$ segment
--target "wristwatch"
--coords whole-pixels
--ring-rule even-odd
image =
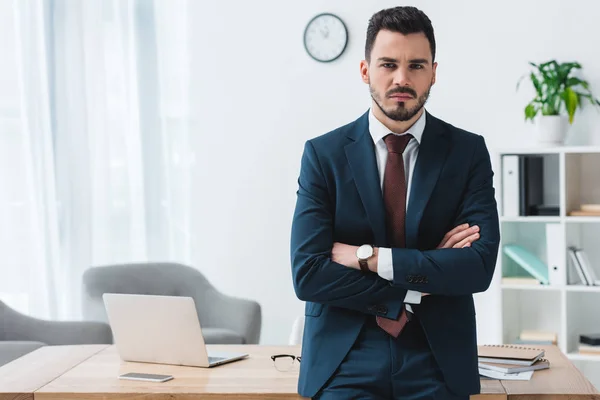
[[[366,244],[361,246],[357,249],[356,254],[360,267],[363,272],[370,272],[368,265],[368,259],[374,255],[374,251],[373,246]]]

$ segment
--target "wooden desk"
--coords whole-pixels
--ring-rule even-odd
[[[302,399],[296,394],[298,371],[280,372],[275,369],[270,356],[278,353],[299,354],[299,346],[208,346],[212,350],[231,351],[243,351],[250,354],[250,358],[210,369],[164,365],[121,362],[114,346],[66,346],[44,347],[0,368],[0,400],[82,400],[86,399],[129,400],[180,400],[225,398],[242,400],[259,399]],[[546,351],[551,363],[551,369],[546,371],[536,371],[531,381],[522,382],[510,381],[482,380],[482,393],[471,398],[479,400],[490,400],[517,399],[521,400],[548,399],[574,400],[581,399],[600,399],[600,395],[572,364],[554,347],[549,346]],[[175,379],[162,383],[153,383],[119,380],[116,376],[126,372],[141,372],[173,375]]]

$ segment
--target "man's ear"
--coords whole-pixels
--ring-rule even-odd
[[[431,85],[434,85],[436,82],[436,74],[438,62],[434,62],[432,66],[432,69],[433,73]]]
[[[360,72],[362,81],[367,84],[370,84],[369,73],[369,66],[367,61],[363,59],[360,63]]]

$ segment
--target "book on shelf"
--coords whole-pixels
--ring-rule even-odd
[[[547,265],[529,251],[519,245],[511,244],[503,245],[503,252],[534,278],[538,280],[543,284],[549,284],[549,273]]]
[[[579,207],[582,211],[595,212],[600,212],[600,204],[583,204]]]
[[[578,349],[580,354],[600,355],[600,346],[589,345],[587,344],[581,344],[580,342]]]
[[[551,204],[545,204],[544,193],[544,157],[539,155],[504,155],[502,158],[502,207],[503,216],[507,217],[524,216],[559,216],[559,206]]]
[[[568,249],[569,258],[571,261],[572,268],[575,270],[579,278],[579,282],[584,285],[600,285],[600,281],[597,276],[591,264],[586,252],[582,249],[571,246]]]
[[[532,277],[502,277],[502,283],[508,285],[540,285],[541,283],[539,280]]]
[[[478,345],[478,361],[485,363],[512,364],[513,365],[530,366],[545,356],[545,350],[532,347],[513,345],[505,345]]]
[[[530,346],[535,345],[556,345],[557,343],[547,340],[527,340],[517,339],[512,343],[520,345],[526,345]]]
[[[600,204],[582,204],[579,210],[574,210],[570,212],[569,213],[570,216],[600,216]]]
[[[593,334],[582,334],[579,336],[579,340],[581,344],[583,344],[595,346],[600,346],[600,333],[595,333]]]
[[[569,211],[569,216],[600,216],[600,212],[596,211],[588,211],[578,210],[574,210],[570,212]]]
[[[531,365],[519,365],[498,363],[482,362],[478,363],[480,369],[486,369],[503,373],[508,374],[531,371],[546,369],[550,368],[550,362],[546,359],[542,358],[537,361]]]
[[[542,331],[534,330],[524,330],[519,334],[519,339],[522,341],[534,342],[554,344],[555,346],[557,343],[557,333],[553,332]]]

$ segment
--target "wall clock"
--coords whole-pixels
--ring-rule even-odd
[[[304,45],[306,50],[311,57],[317,61],[322,62],[329,62],[333,61],[341,56],[345,49],[348,41],[348,33],[344,22],[336,15],[329,13],[322,13],[310,20],[305,29],[304,34]]]

